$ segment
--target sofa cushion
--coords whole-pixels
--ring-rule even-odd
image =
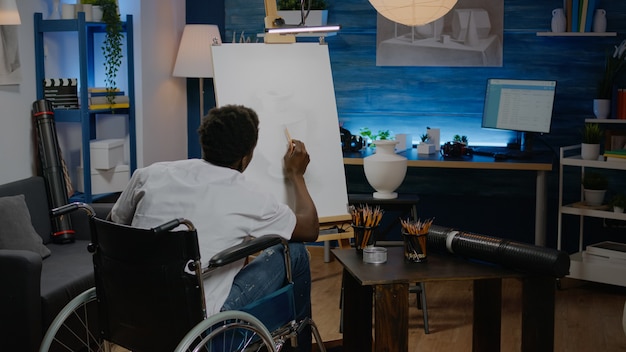
[[[77,240],[73,243],[65,244],[49,244],[48,247],[52,250],[52,255],[44,261],[41,274],[41,289],[42,317],[43,323],[46,328],[65,305],[72,299],[79,294],[88,289],[95,286],[94,273],[92,255],[87,249],[89,241]]]
[[[0,249],[12,249],[27,250],[35,252],[39,254],[44,258],[48,257],[51,253],[49,249],[43,245],[42,240],[33,227],[31,220],[31,216],[25,202],[25,198],[23,194],[14,196],[0,197],[0,227]]]

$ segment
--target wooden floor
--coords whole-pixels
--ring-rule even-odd
[[[622,326],[622,316],[626,299],[626,288],[574,280],[563,279],[561,283],[561,288],[557,290],[555,320],[555,352],[626,351],[626,338]],[[471,351],[472,291],[472,283],[465,281],[430,283],[426,286],[430,330],[430,334],[424,334],[422,315],[415,305],[415,295],[410,296],[409,351],[421,351],[454,352]],[[324,262],[322,248],[312,248],[311,268],[312,272],[312,299],[313,317],[321,333],[323,340],[337,346],[342,338],[339,328],[340,315],[339,302],[341,283],[341,265],[335,260],[329,263]],[[521,283],[516,279],[504,279],[503,284],[503,309],[501,350],[505,352],[520,351],[521,297]]]

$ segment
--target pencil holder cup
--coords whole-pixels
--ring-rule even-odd
[[[378,226],[372,227],[358,226],[352,225],[354,233],[354,246],[359,256],[363,256],[363,250],[364,248],[373,246],[375,242],[375,233]]]
[[[410,234],[403,230],[402,234],[404,245],[404,256],[405,262],[420,263],[427,261],[427,237],[428,233],[420,234]]]

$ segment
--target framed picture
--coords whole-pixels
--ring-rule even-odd
[[[609,150],[626,149],[626,130],[605,130],[605,150],[607,151]]]

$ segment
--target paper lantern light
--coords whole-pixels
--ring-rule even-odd
[[[390,20],[399,23],[409,26],[423,25],[434,21],[442,17],[453,8],[458,0],[369,0],[378,13]]]

